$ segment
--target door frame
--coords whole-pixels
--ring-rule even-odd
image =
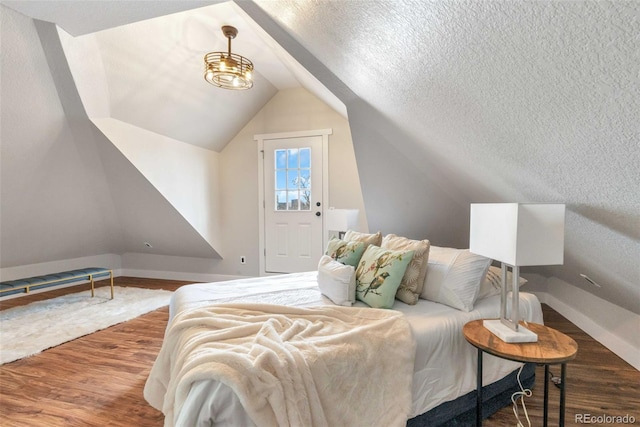
[[[323,248],[328,244],[328,238],[325,226],[325,212],[328,207],[329,199],[329,151],[328,147],[329,143],[329,137],[332,133],[332,128],[315,130],[288,132],[261,134],[254,135],[254,139],[257,143],[258,177],[259,232],[259,272],[260,276],[272,275],[278,273],[270,273],[266,272],[265,222],[265,214],[266,204],[264,190],[264,141],[269,140],[322,136],[322,204],[321,208],[322,216],[322,236]]]

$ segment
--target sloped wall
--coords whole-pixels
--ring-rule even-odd
[[[81,259],[94,255],[145,252],[164,255],[205,258],[213,262],[221,257],[208,241],[217,244],[215,226],[202,230],[208,237],[204,239],[185,218],[89,120],[67,61],[55,25],[29,19],[1,5],[2,9],[2,146],[0,178],[1,195],[0,214],[0,258],[3,276],[17,274],[21,266],[36,266],[44,262],[51,267],[57,262],[60,267],[75,265],[68,260]],[[217,198],[215,161],[204,160],[212,166],[203,179],[214,188],[207,196]],[[148,241],[154,245],[152,249],[143,244]],[[99,102],[93,110],[101,111]]]
[[[67,116],[39,38],[34,21],[2,5],[2,61],[1,112],[0,229],[0,267],[8,267],[113,252],[122,244],[122,236],[99,159],[96,155],[94,141],[87,137],[87,128],[74,128],[75,122]]]
[[[94,132],[99,143],[99,153],[111,191],[111,201],[118,214],[119,226],[117,231],[122,233],[122,242],[116,253],[120,254],[133,253],[185,257],[200,257],[213,264],[221,258],[219,254],[184,216],[161,192],[157,190],[145,175],[110,140],[105,137],[99,129],[95,127]],[[147,247],[144,243],[151,243],[152,247]],[[123,263],[123,267],[132,267]]]
[[[219,223],[219,170],[218,153],[181,142],[111,118],[96,118],[91,120],[100,130],[139,171],[150,182],[209,244],[218,254],[222,246],[222,241]],[[153,245],[151,235],[147,240]]]
[[[58,27],[58,32],[73,79],[85,111],[92,121],[100,130],[102,135],[122,152],[126,158],[162,195],[206,241],[213,249],[199,255],[220,258],[221,238],[219,227],[218,178],[218,153],[191,145],[111,117],[112,112],[109,86],[100,47],[94,33],[74,38]],[[156,233],[150,233],[143,241],[151,244],[153,248],[146,247],[137,242],[134,247],[145,252],[152,248],[154,253],[171,253],[175,244],[163,247],[155,242]],[[145,109],[147,115],[154,116],[155,105]],[[123,165],[119,165],[114,169],[119,170]],[[108,165],[109,169],[113,169],[115,165]]]
[[[411,138],[399,128],[390,123],[382,114],[361,100],[347,105],[359,170],[362,181],[362,189],[370,226],[376,230],[381,230],[383,234],[392,233],[415,239],[429,239],[432,245],[461,248],[468,247],[468,206],[446,179],[442,178],[442,169],[433,158],[421,156],[419,151],[412,148]]]

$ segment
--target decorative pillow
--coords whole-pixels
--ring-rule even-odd
[[[396,250],[401,250],[405,251],[412,250],[414,251],[413,257],[406,270],[396,294],[396,298],[410,305],[416,305],[423,287],[427,270],[430,244],[429,240],[412,240],[392,234],[388,234],[383,239],[382,244],[382,248]]]
[[[484,278],[491,263],[491,259],[471,253],[468,249],[459,249],[431,246],[429,255],[427,275],[421,294],[421,298],[444,304],[463,311],[471,311],[478,296],[481,282]]]
[[[338,262],[356,267],[362,256],[367,246],[364,242],[352,241],[346,241],[334,238],[329,241],[327,247],[326,254]]]
[[[337,305],[350,306],[355,302],[356,287],[355,270],[355,266],[345,265],[324,254],[319,261],[318,270],[318,285],[322,294],[326,296]]]
[[[490,266],[485,277],[480,286],[480,290],[477,299],[478,300],[486,298],[490,296],[500,295],[501,289],[501,267]],[[512,279],[513,275],[511,270],[507,270],[507,291],[512,290]],[[519,277],[519,285],[520,287],[527,283],[526,279]]]
[[[407,267],[413,256],[413,251],[397,251],[383,248],[373,245],[369,245],[365,251],[356,271],[356,298],[364,302],[374,308],[391,308],[394,302],[396,293]]]
[[[373,234],[362,233],[351,230],[348,230],[345,235],[344,238],[345,241],[356,241],[363,242],[367,245],[371,244],[376,246],[380,246],[382,241],[382,234],[378,231],[377,233]]]

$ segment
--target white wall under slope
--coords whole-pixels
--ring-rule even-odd
[[[111,118],[95,118],[91,120],[101,131],[200,234],[219,254],[223,246],[220,232],[219,169],[218,153],[178,141]]]

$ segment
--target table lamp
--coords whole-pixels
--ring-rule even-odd
[[[329,237],[334,237],[343,238],[346,231],[353,229],[357,226],[359,210],[357,209],[337,209],[330,207],[325,213],[325,228],[329,233]]]
[[[519,268],[523,266],[563,265],[564,245],[564,228],[565,204],[509,203],[475,203],[471,205],[470,224],[470,252],[501,262],[501,299],[500,320],[484,320],[483,325],[503,341],[511,343],[537,342],[537,335],[519,324]],[[512,300],[510,316],[507,318],[507,272],[509,267],[512,271]]]

